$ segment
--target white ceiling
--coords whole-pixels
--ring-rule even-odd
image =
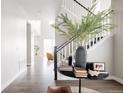
[[[55,17],[60,8],[62,0],[15,0],[19,5],[20,6],[24,9],[30,18],[35,19],[39,19],[44,18],[48,19],[48,16],[50,20],[52,17],[53,19],[54,15]]]

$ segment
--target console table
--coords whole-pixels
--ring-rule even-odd
[[[74,72],[72,71],[61,71],[59,70],[60,73],[66,76],[79,79],[79,93],[81,93],[81,79],[92,80],[102,80],[109,76],[109,74],[99,74],[98,76],[94,76],[90,77],[92,76],[82,77],[75,77]]]

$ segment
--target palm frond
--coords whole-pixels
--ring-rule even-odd
[[[88,38],[89,34],[91,34],[95,36],[95,34],[97,34],[103,31],[112,31],[112,30],[115,26],[111,23],[110,22],[108,23],[107,24],[106,20],[110,20],[112,17],[112,13],[114,12],[111,8],[106,10],[96,13],[98,14],[95,14],[95,16],[88,12],[86,16],[82,16],[82,18],[80,22],[78,23],[73,22],[71,19],[70,20],[67,14],[63,14],[61,13],[57,18],[56,24],[52,26],[58,31],[59,31],[62,36],[69,37],[69,38],[73,36],[78,36],[77,40],[83,40]],[[93,12],[95,11],[96,4],[98,3],[94,2],[97,0],[94,0],[93,5],[88,9]]]

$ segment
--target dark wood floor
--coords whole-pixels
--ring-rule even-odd
[[[27,72],[25,72],[16,80],[9,86],[4,90],[3,89],[2,93],[47,93],[47,87],[50,86],[56,86],[54,85],[61,86],[70,85],[73,92],[74,93],[78,93],[78,80],[62,80],[54,81],[53,72],[53,63],[51,62],[37,62],[34,67],[30,68],[30,66],[27,70]],[[82,93],[123,93],[123,87],[122,85],[118,83],[113,80],[105,80],[107,81],[100,80],[96,81],[92,80],[93,81],[86,80],[82,80]]]

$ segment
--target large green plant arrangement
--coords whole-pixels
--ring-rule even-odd
[[[111,20],[112,16],[112,14],[114,11],[110,9],[105,10],[100,12],[98,12],[94,15],[88,12],[86,16],[82,16],[82,17],[81,21],[77,23],[78,22],[75,22],[70,19],[69,18],[67,14],[62,14],[62,13],[57,17],[55,25],[52,26],[57,30],[55,31],[59,31],[60,33],[60,35],[64,36],[66,38],[70,38],[74,36],[77,36],[77,40],[80,40],[81,41],[85,39],[86,41],[90,33],[93,37],[94,36],[102,31],[112,31],[112,30],[114,27],[114,25],[110,23],[105,22],[105,20]],[[91,8],[88,9],[93,12],[95,11],[96,3],[94,3]]]

